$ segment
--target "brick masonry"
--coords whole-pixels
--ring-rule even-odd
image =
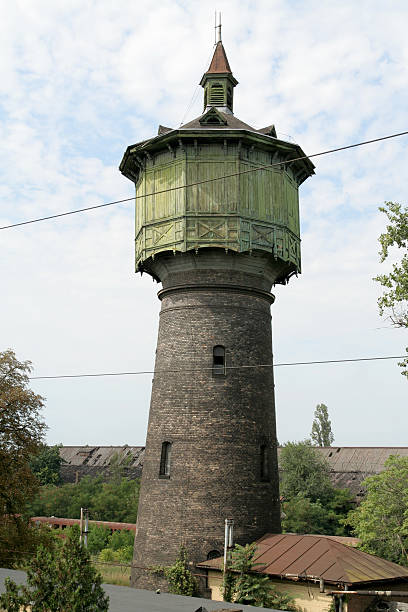
[[[280,532],[280,518],[273,374],[272,368],[237,368],[243,365],[272,364],[272,349],[270,305],[273,300],[270,290],[275,270],[269,258],[226,254],[222,249],[213,249],[205,253],[158,257],[151,265],[164,284],[160,293],[162,303],[148,429],[141,487],[134,557],[134,565],[141,567],[172,564],[181,544],[185,544],[193,564],[207,558],[209,551],[223,551],[224,519],[234,519],[234,541],[243,544],[253,541],[267,532]],[[217,345],[226,347],[226,376],[213,375],[213,347]],[[172,443],[170,478],[159,477],[162,442]],[[133,586],[148,588],[158,585],[152,574],[136,568],[132,577]],[[261,477],[261,447],[267,446],[270,478],[264,482]]]

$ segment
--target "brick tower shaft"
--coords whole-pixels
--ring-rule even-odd
[[[280,520],[273,373],[272,367],[247,367],[261,364],[272,366],[272,350],[270,306],[274,298],[269,291],[280,265],[272,264],[267,256],[226,253],[217,249],[209,249],[196,255],[192,253],[157,257],[154,264],[155,272],[162,280],[163,288],[158,294],[162,302],[147,439],[140,498],[134,563],[139,566],[166,564],[176,557],[181,544],[186,545],[191,561],[198,562],[217,552],[222,555],[225,517],[234,519],[234,540],[242,544],[255,540],[267,532],[280,532]],[[147,573],[135,571],[134,582],[140,589],[156,583]],[[163,448],[169,453],[168,467],[163,465]]]

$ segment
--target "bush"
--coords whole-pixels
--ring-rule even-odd
[[[170,566],[157,566],[151,569],[152,573],[164,575],[168,581],[170,593],[189,596],[194,596],[197,591],[197,583],[192,573],[188,568],[188,559],[187,552],[184,546],[180,546],[178,555],[174,564]]]
[[[109,599],[105,594],[101,586],[102,579],[100,575],[91,564],[89,553],[79,542],[77,538],[69,537],[61,547],[56,546],[48,552],[43,546],[39,548],[35,557],[30,561],[27,571],[27,586],[21,585],[17,586],[11,579],[6,582],[6,592],[0,596],[0,605],[8,612],[17,612],[20,606],[32,606],[33,611],[57,610],[67,612],[106,612],[109,607]]]
[[[117,531],[113,532],[109,539],[108,547],[114,549],[112,550],[117,550],[121,548],[129,546],[133,548],[135,535],[133,532],[126,530]]]
[[[110,532],[108,529],[94,525],[91,525],[89,529],[88,538],[88,549],[91,554],[96,554],[108,546],[108,544],[110,537]]]
[[[236,544],[232,552],[232,557],[230,566],[224,577],[224,582],[223,587],[225,600],[242,604],[246,604],[258,607],[265,607],[272,608],[276,610],[287,610],[295,612],[300,612],[300,608],[296,605],[295,601],[289,594],[280,592],[270,585],[268,576],[255,571],[255,567],[262,565],[253,561],[256,553],[256,544],[252,543],[245,546],[241,546]]]

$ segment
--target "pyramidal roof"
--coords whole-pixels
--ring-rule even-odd
[[[215,49],[213,57],[208,70],[206,74],[232,73],[226,54],[225,50],[221,41],[218,41]]]

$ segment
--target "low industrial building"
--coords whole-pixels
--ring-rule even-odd
[[[60,450],[61,457],[65,460],[62,469],[62,477],[64,482],[74,482],[86,475],[107,477],[113,464],[119,463],[128,477],[133,479],[141,476],[144,458],[144,446],[125,446],[63,446]],[[385,462],[390,455],[408,456],[408,447],[338,447],[316,447],[317,451],[327,460],[330,468],[330,475],[333,485],[338,488],[349,488],[357,500],[365,494],[361,483],[366,477],[383,471]],[[278,447],[278,463],[281,449]]]
[[[326,612],[334,601],[336,610],[344,612],[363,612],[369,605],[371,611],[402,610],[404,605],[394,606],[391,602],[408,602],[408,569],[356,549],[354,539],[334,536],[285,534],[267,534],[257,541],[257,551],[253,562],[263,564],[256,567],[256,571],[269,576],[271,585],[279,591],[287,593],[294,598],[297,605],[305,612]],[[207,572],[207,583],[213,600],[222,600],[223,557],[199,562],[198,567]]]

